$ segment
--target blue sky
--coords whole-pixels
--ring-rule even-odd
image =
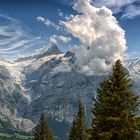
[[[42,48],[53,42],[57,43],[60,48],[64,52],[68,50],[69,46],[77,45],[81,44],[78,37],[73,36],[73,34],[69,32],[61,26],[60,21],[67,21],[65,19],[71,15],[75,15],[79,13],[73,9],[74,2],[71,0],[1,0],[0,7],[0,53],[1,57],[8,58],[16,58],[23,57],[32,53],[37,52],[39,48]],[[117,18],[120,26],[125,30],[125,34],[128,48],[127,52],[132,55],[140,57],[140,0],[114,0],[110,1],[110,3],[106,0],[94,0],[92,3],[93,6],[98,7],[105,6],[109,8],[113,11],[113,15]]]

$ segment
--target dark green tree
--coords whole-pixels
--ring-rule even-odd
[[[78,111],[76,115],[74,117],[71,129],[70,130],[69,136],[69,140],[86,140],[87,138],[86,128],[85,121],[85,109],[81,101],[82,100],[79,100],[78,107]]]
[[[76,140],[76,130],[77,130],[75,117],[74,117],[70,131],[69,136],[69,140]]]
[[[48,130],[47,140],[55,140],[54,136],[53,135],[52,129],[50,127]]]
[[[48,123],[46,118],[44,114],[45,113],[41,113],[39,122],[33,131],[33,140],[54,140],[54,137],[52,131],[48,126]]]
[[[128,71],[122,65],[120,60],[117,60],[113,66],[112,72],[110,76],[101,82],[100,86],[97,90],[97,99],[94,100],[93,115],[92,123],[91,136],[90,140],[134,140],[136,135],[137,129],[137,128],[135,120],[137,109],[138,111],[139,103],[138,96],[136,96],[135,92],[134,94],[132,89],[133,87],[132,83],[129,77]]]

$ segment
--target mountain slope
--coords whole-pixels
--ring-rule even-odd
[[[52,46],[39,53],[32,56],[20,59],[14,62],[9,62],[2,60],[0,62],[0,78],[0,93],[1,91],[0,97],[1,103],[0,105],[4,110],[8,110],[3,118],[8,118],[8,116],[14,116],[9,118],[10,122],[15,128],[15,124],[12,123],[14,119],[17,120],[24,120],[26,124],[30,123],[29,127],[34,126],[32,122],[36,123],[38,119],[39,113],[43,112],[48,116],[49,122],[53,128],[59,127],[61,131],[59,132],[54,128],[55,133],[61,140],[66,139],[66,135],[64,135],[68,129],[69,124],[70,124],[77,109],[77,101],[80,96],[85,104],[87,118],[89,121],[91,114],[91,108],[93,103],[92,98],[96,96],[96,90],[100,82],[106,75],[106,74],[87,75],[84,73],[79,72],[79,69],[76,64],[76,59],[73,53],[69,52],[69,51],[65,54],[61,52],[54,43]],[[132,79],[135,84],[135,88],[134,90],[138,93],[140,89],[139,81],[140,79],[140,63],[139,59],[129,59],[124,62],[130,73]],[[19,123],[20,129],[25,129],[25,126],[20,126],[20,121],[15,121]],[[7,107],[8,105],[9,103],[11,107]],[[3,108],[3,104],[5,106],[7,108]],[[10,102],[7,100],[10,99]],[[13,112],[10,110],[14,110]],[[22,119],[27,118],[29,119]]]
[[[30,120],[22,118],[22,114],[19,108],[19,105],[17,105],[21,102],[25,102],[26,105],[26,100],[21,94],[22,91],[21,90],[19,85],[14,83],[12,77],[10,73],[4,66],[0,66],[0,120],[1,124],[5,123],[6,122],[10,124],[12,128],[19,129],[24,131],[28,131],[32,129],[34,126],[34,124]]]

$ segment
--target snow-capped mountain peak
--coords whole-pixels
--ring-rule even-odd
[[[53,54],[57,54],[62,53],[56,44],[53,43],[48,49],[47,52]]]
[[[86,108],[86,115],[90,118],[91,114],[91,110],[90,110],[92,102],[92,97],[96,97],[96,90],[101,80],[105,78],[105,75],[87,75],[78,71],[74,54],[69,51],[64,54],[59,49],[56,44],[53,44],[49,47],[44,49],[38,53],[33,55],[29,57],[23,58],[15,62],[9,62],[5,60],[0,60],[1,72],[4,75],[0,79],[3,86],[3,81],[6,82],[7,82],[7,79],[4,81],[4,77],[5,75],[3,71],[10,77],[8,82],[11,86],[13,82],[13,87],[17,90],[17,84],[20,89],[18,95],[20,92],[20,99],[16,102],[16,106],[18,106],[19,110],[25,118],[28,118],[34,122],[38,121],[38,116],[40,112],[45,112],[47,116],[52,118],[58,122],[66,122],[68,125],[72,120],[76,110],[77,97],[81,97]],[[138,93],[140,89],[139,81],[140,81],[140,59],[128,59],[124,61],[124,66],[129,70],[131,79],[135,82],[134,90]],[[13,92],[12,93],[13,95],[12,99],[15,100]],[[33,125],[30,121],[31,127]]]
[[[38,59],[43,57],[53,55],[62,54],[62,53],[59,49],[56,44],[53,43],[49,48],[46,49],[48,50],[45,50],[41,53],[34,56],[32,57]]]
[[[61,52],[57,45],[53,43],[53,44],[48,47],[49,48],[44,48],[43,51],[40,52],[32,55],[33,56],[24,57],[26,58],[21,58],[15,61],[16,62],[18,62],[30,60],[39,59],[47,56],[54,55],[63,54],[62,50]]]

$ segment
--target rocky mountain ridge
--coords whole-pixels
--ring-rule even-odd
[[[93,103],[92,98],[96,96],[96,89],[101,81],[107,74],[91,75],[87,75],[78,71],[78,68],[75,64],[75,58],[74,54],[70,52],[62,53],[54,43],[50,48],[42,52],[29,57],[23,58],[13,62],[6,61],[4,60],[0,60],[0,109],[0,121],[9,121],[13,127],[26,131],[28,131],[32,129],[37,121],[40,113],[43,112],[50,118],[54,121],[59,122],[70,124],[75,113],[77,105],[77,101],[79,97],[82,98],[84,104],[85,104],[87,119],[90,119],[92,103]],[[139,59],[131,59],[123,61],[129,71],[132,79],[135,84],[135,90],[138,94],[140,87],[139,83],[140,77],[140,63]]]

